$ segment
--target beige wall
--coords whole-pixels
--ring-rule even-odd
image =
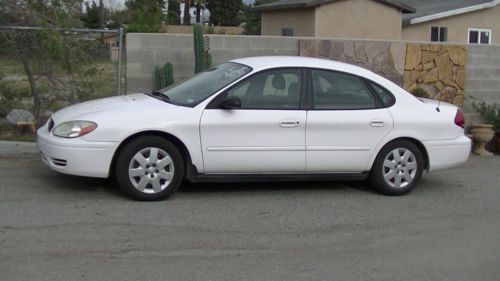
[[[309,9],[298,9],[279,11],[270,11],[262,12],[262,20],[261,31],[262,35],[281,36],[281,31],[283,27],[291,27],[294,31],[294,36],[313,37],[315,36],[315,11],[314,7]]]
[[[409,41],[430,41],[431,26],[440,26],[448,28],[448,42],[455,43],[468,43],[468,28],[478,28],[491,29],[492,31],[491,40],[492,44],[500,45],[500,5],[495,7],[479,11],[469,13],[436,20],[404,27],[403,32],[402,39]]]
[[[370,0],[350,0],[348,1],[343,1],[322,5],[316,7],[316,37],[345,38],[376,39],[401,40],[401,31],[402,15],[399,10],[376,1]]]

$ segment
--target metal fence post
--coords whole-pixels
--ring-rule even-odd
[[[122,63],[123,43],[123,29],[121,26],[119,29],[119,41],[118,60],[118,68],[116,74],[117,72],[117,95],[121,95],[121,91],[122,73]]]

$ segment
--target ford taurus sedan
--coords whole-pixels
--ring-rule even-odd
[[[67,174],[102,178],[113,177],[125,193],[137,200],[162,200],[174,193],[185,179],[191,181],[301,180],[316,179],[367,180],[373,188],[386,195],[404,195],[415,187],[424,170],[433,171],[458,165],[468,160],[471,142],[464,134],[464,118],[461,109],[448,103],[416,98],[392,82],[366,69],[334,61],[299,57],[255,57],[234,60],[202,73],[186,81],[158,91],[101,99],[70,106],[55,113],[37,133],[38,147],[44,162],[53,170]]]

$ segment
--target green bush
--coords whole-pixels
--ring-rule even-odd
[[[14,86],[12,82],[0,80],[0,117],[5,117],[12,109],[17,108],[22,108],[22,99],[29,97],[28,89]]]
[[[428,92],[424,88],[418,87],[411,91],[411,92],[414,96],[424,98],[429,98],[430,96]]]
[[[475,108],[477,112],[479,112],[485,121],[487,123],[493,125],[495,129],[500,129],[500,104],[496,103],[490,104],[485,103],[484,101],[479,101],[481,102],[473,103],[473,107]]]
[[[127,32],[134,33],[156,33],[160,32],[160,25],[156,25],[142,24],[130,23],[127,28]]]

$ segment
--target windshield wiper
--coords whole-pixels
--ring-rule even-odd
[[[161,92],[157,91],[151,91],[150,93],[151,95],[160,99],[166,102],[169,102],[170,100],[170,98],[166,95]]]

